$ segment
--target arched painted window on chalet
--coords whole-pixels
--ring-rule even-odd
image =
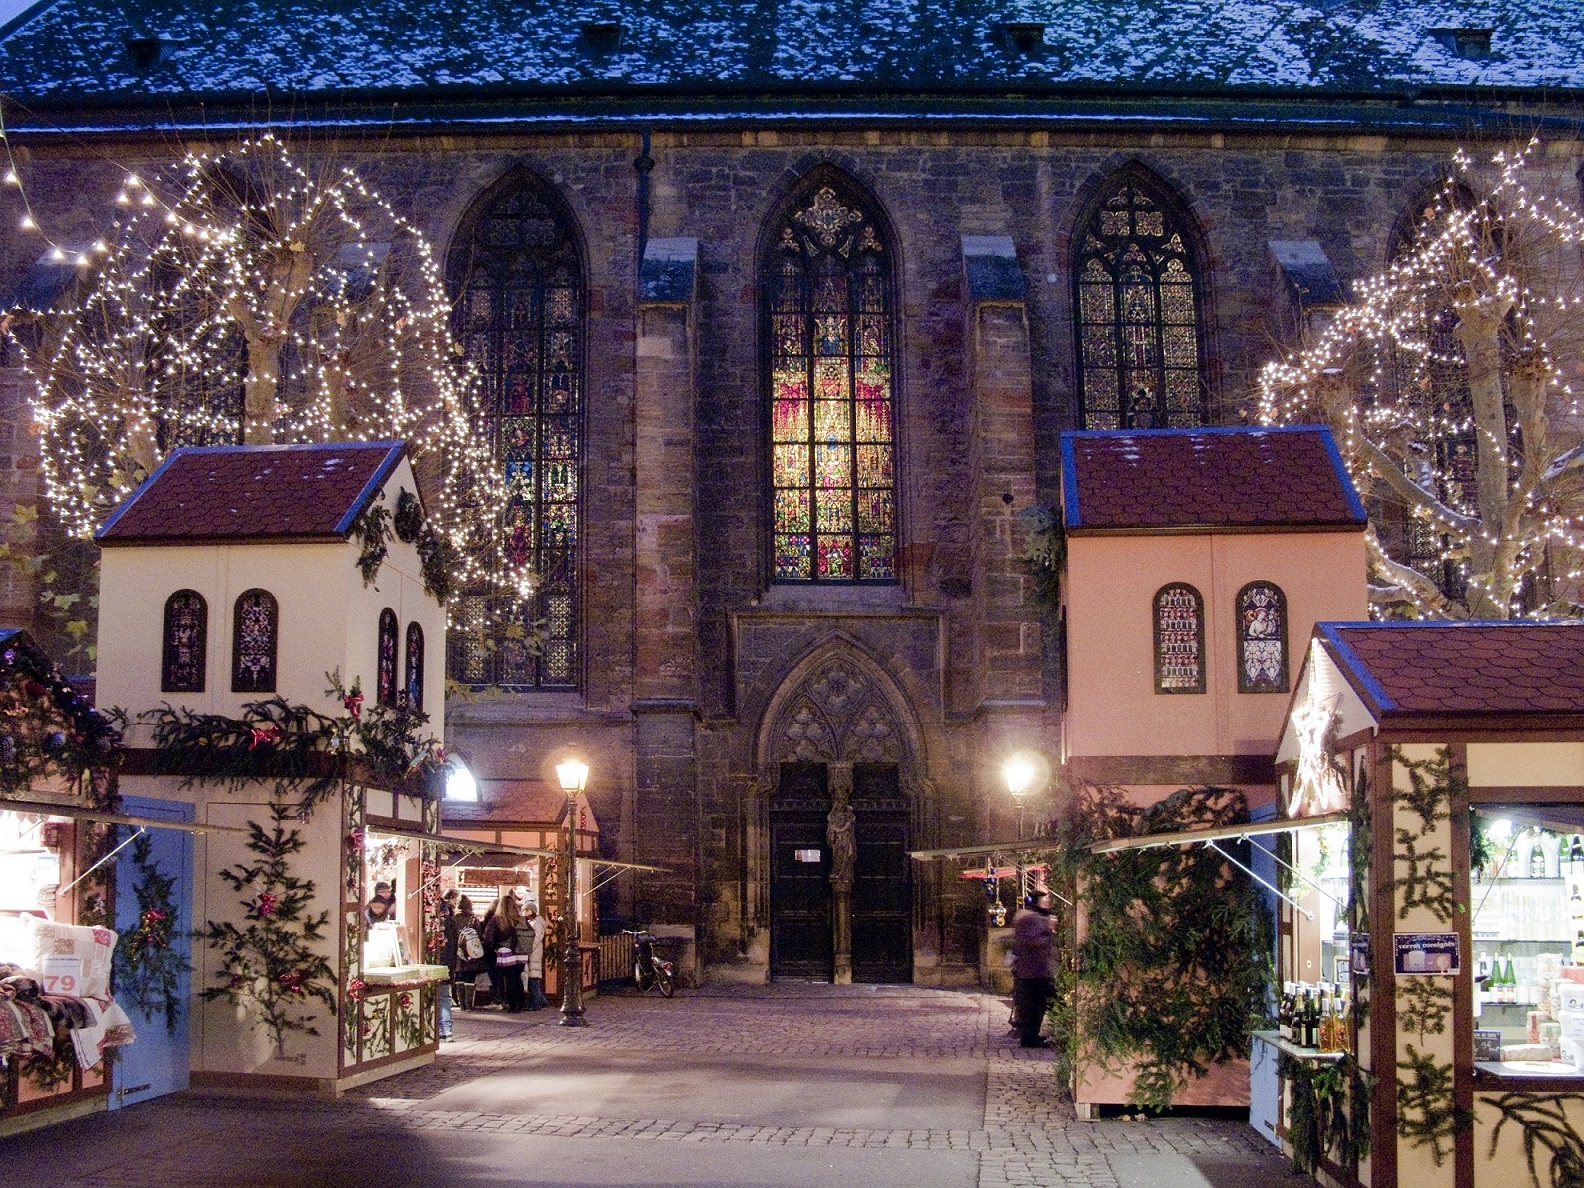
[[[395,706],[397,698],[398,646],[398,621],[395,612],[389,607],[381,610],[379,618],[376,699],[378,705]]]
[[[477,432],[491,442],[508,486],[504,549],[510,564],[530,567],[537,583],[524,603],[500,604],[484,592],[463,597],[448,659],[452,676],[467,684],[550,689],[576,687],[580,672],[579,532],[584,384],[584,291],[582,258],[573,224],[557,199],[526,173],[510,180],[486,200],[460,236],[452,261],[452,278],[458,297],[458,327],[467,357],[480,369],[482,386]],[[537,655],[529,646],[537,623],[542,646]]]
[[[205,688],[208,619],[206,600],[194,590],[179,590],[168,598],[164,608],[161,686],[162,692],[203,692]]]
[[[1206,692],[1205,639],[1203,601],[1198,589],[1186,583],[1171,583],[1161,588],[1154,597],[1152,610],[1153,618],[1156,682],[1156,693],[1202,693]]]
[[[1240,693],[1264,693],[1287,692],[1289,688],[1287,649],[1288,625],[1287,601],[1281,589],[1272,583],[1257,581],[1245,585],[1236,597],[1238,665],[1238,687]]]
[[[1184,219],[1176,214],[1161,187],[1136,170],[1126,170],[1107,186],[1076,236],[1075,276],[1080,393],[1083,423],[1087,429],[1135,429],[1197,427],[1205,423],[1205,395],[1203,383],[1201,278]]]
[[[787,207],[774,226],[762,281],[769,352],[772,554],[772,578],[778,582],[887,583],[897,578],[892,299],[889,256],[876,215],[859,197],[834,184],[821,184]]]
[[[276,690],[276,668],[278,644],[278,605],[275,598],[263,589],[252,589],[239,596],[235,605],[233,643],[233,667],[232,688],[234,692],[272,692]]]
[[[417,709],[422,709],[424,698],[424,636],[421,626],[416,622],[411,622],[406,629],[405,670],[404,688],[409,702]]]

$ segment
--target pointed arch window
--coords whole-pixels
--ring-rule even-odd
[[[1288,660],[1288,619],[1287,602],[1283,591],[1272,582],[1256,581],[1243,586],[1236,597],[1238,664],[1238,688],[1240,693],[1269,693],[1289,691]]]
[[[404,687],[408,701],[415,708],[422,710],[424,698],[424,636],[421,626],[416,622],[411,622],[406,629]]]
[[[232,691],[237,692],[272,692],[276,690],[276,666],[278,639],[278,603],[271,594],[261,589],[252,589],[239,596],[235,604]]]
[[[1155,685],[1157,693],[1205,693],[1206,687],[1204,613],[1202,596],[1194,586],[1184,583],[1171,583],[1162,587],[1154,596],[1152,611],[1155,658]]]
[[[206,600],[194,590],[184,589],[174,593],[168,598],[164,608],[161,686],[162,692],[204,692],[205,686],[208,618]]]
[[[481,371],[483,391],[477,431],[491,441],[510,490],[504,549],[511,564],[531,566],[538,585],[519,610],[497,604],[483,592],[463,598],[448,660],[453,677],[468,684],[552,689],[577,687],[580,670],[581,603],[578,586],[584,377],[584,290],[582,257],[573,225],[558,201],[533,180],[523,176],[484,201],[453,255],[452,280],[458,296],[458,328],[467,356]],[[537,656],[526,646],[539,620],[542,650]]]
[[[1132,429],[1196,427],[1205,423],[1203,368],[1201,275],[1185,219],[1176,213],[1162,189],[1138,172],[1127,171],[1105,188],[1078,234],[1074,267],[1081,411],[1087,429]]]
[[[376,697],[377,704],[384,706],[394,706],[397,700],[398,626],[397,616],[391,608],[383,608],[379,615]]]
[[[832,184],[821,184],[787,207],[776,221],[762,276],[769,361],[772,576],[776,582],[888,583],[896,581],[897,518],[895,480],[893,318],[889,255],[876,214],[860,198]]]

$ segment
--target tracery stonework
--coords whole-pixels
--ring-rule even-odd
[[[815,670],[789,702],[776,733],[774,762],[901,762],[904,752],[903,737],[894,713],[884,696],[853,664],[841,659],[833,659]]]

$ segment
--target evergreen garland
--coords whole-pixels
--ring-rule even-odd
[[[1440,1167],[1451,1150],[1456,1135],[1469,1131],[1473,1125],[1472,1112],[1457,1106],[1453,1095],[1454,1073],[1452,1063],[1439,1063],[1430,1052],[1420,1052],[1413,1044],[1406,1044],[1407,1059],[1397,1061],[1397,1126],[1399,1135],[1420,1147],[1428,1147],[1436,1165]]]
[[[0,651],[4,669],[0,673],[0,796],[24,796],[35,786],[58,782],[81,788],[94,770],[111,765],[120,751],[121,737],[114,719],[93,709],[42,651],[24,636],[14,637]]]
[[[1027,543],[1021,559],[1024,570],[1034,581],[1033,603],[1053,610],[1059,603],[1059,579],[1065,563],[1066,543],[1063,523],[1058,512],[1044,505],[1034,505],[1024,510],[1019,517],[1027,534]]]
[[[381,501],[366,506],[352,522],[351,533],[360,542],[360,552],[357,565],[365,586],[373,585],[388,554],[388,546],[393,534],[391,512]]]
[[[214,976],[221,982],[200,992],[206,1002],[221,999],[255,1010],[272,1036],[277,1053],[282,1053],[287,1033],[320,1034],[313,1022],[318,1013],[308,1005],[315,999],[335,1015],[337,1008],[334,972],[329,960],[313,947],[326,941],[330,912],[311,913],[316,884],[292,874],[290,858],[306,846],[299,828],[284,824],[298,815],[297,807],[277,800],[271,807],[272,821],[269,829],[250,820],[248,848],[259,858],[218,872],[221,878],[237,892],[245,915],[240,927],[230,921],[207,921],[200,935],[222,958],[222,967]]]
[[[116,991],[133,1001],[145,1015],[163,1010],[168,1033],[174,1035],[181,1010],[180,977],[191,969],[188,962],[172,944],[179,910],[175,892],[175,877],[164,874],[151,856],[151,838],[142,832],[131,841],[131,859],[136,871],[132,890],[137,902],[138,924],[119,935],[113,958]]]
[[[406,543],[415,545],[424,527],[424,520],[422,506],[416,494],[403,487],[398,494],[393,520],[393,527],[397,538]]]
[[[1494,1157],[1503,1128],[1510,1123],[1520,1126],[1525,1157],[1534,1188],[1581,1188],[1584,1184],[1584,1139],[1566,1117],[1566,1105],[1579,1100],[1575,1093],[1508,1093],[1491,1101],[1500,1115],[1492,1131],[1488,1158]],[[1538,1161],[1542,1150],[1549,1156],[1546,1167],[1546,1180],[1542,1182]]]
[[[1086,848],[1094,841],[1246,822],[1247,804],[1241,792],[1223,788],[1183,789],[1155,805],[1139,808],[1109,790],[1090,787],[1080,793],[1077,816],[1063,828],[1063,846],[1053,865],[1069,887],[1080,879],[1086,896],[1087,933],[1075,947],[1072,969],[1058,974],[1057,1037],[1066,1047],[1062,1066],[1069,1068],[1082,1056],[1136,1064],[1134,1103],[1163,1111],[1187,1079],[1204,1076],[1211,1064],[1248,1056],[1251,1022],[1265,1018],[1273,975],[1271,922],[1256,887],[1213,850],[1203,847],[1169,847],[1093,855]],[[1063,933],[1073,936],[1072,909],[1066,908],[1057,922]],[[1240,861],[1248,862],[1249,844],[1225,843]]]

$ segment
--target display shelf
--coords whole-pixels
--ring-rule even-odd
[[[1321,1063],[1330,1063],[1342,1060],[1346,1053],[1342,1052],[1322,1052],[1316,1049],[1298,1045],[1284,1038],[1276,1031],[1253,1031],[1252,1036],[1283,1053],[1297,1059]]]

